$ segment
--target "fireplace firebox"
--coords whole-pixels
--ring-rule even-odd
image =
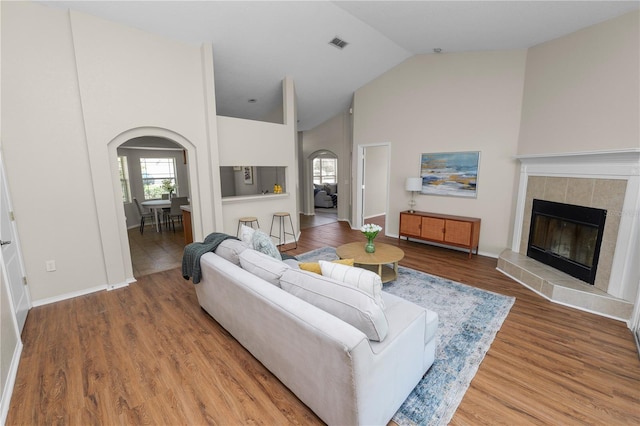
[[[527,252],[527,256],[553,267],[592,285],[594,284],[607,211],[602,209],[593,208],[534,199]]]

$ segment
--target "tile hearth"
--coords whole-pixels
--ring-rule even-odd
[[[535,292],[552,301],[605,316],[625,321],[630,318],[633,310],[633,303],[615,297],[597,288],[560,271],[519,253],[506,249],[499,255],[497,269]]]

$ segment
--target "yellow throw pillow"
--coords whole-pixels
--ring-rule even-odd
[[[300,269],[315,273],[321,275],[322,275],[320,264],[317,262],[300,262],[298,265]],[[354,259],[339,259],[331,262],[334,263],[350,266],[354,266]]]
[[[350,266],[354,266],[354,259],[340,259],[332,261],[332,263],[340,264]]]
[[[321,275],[321,270],[320,266],[318,262],[300,262],[298,265],[300,269],[315,273]]]

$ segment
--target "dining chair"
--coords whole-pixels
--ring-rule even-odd
[[[168,226],[168,216],[170,213],[170,208],[168,207],[166,208],[162,208],[162,213],[164,225],[165,227]],[[167,193],[163,193],[165,194],[161,194],[161,199],[164,200],[169,200],[171,194]]]
[[[171,199],[171,204],[170,211],[165,217],[166,219],[171,221],[171,225],[175,234],[175,224],[174,219],[177,219],[182,224],[182,211],[180,208],[181,205],[188,205],[189,203],[188,197],[175,197]]]
[[[144,231],[145,221],[146,218],[151,218],[153,222],[154,220],[155,222],[155,215],[152,211],[144,211],[140,204],[136,198],[133,198],[134,204],[135,204],[139,214],[141,218],[140,224],[140,228],[139,229],[142,235]]]

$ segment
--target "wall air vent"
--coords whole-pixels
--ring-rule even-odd
[[[343,49],[348,43],[345,41],[336,36],[328,43],[340,49]]]

